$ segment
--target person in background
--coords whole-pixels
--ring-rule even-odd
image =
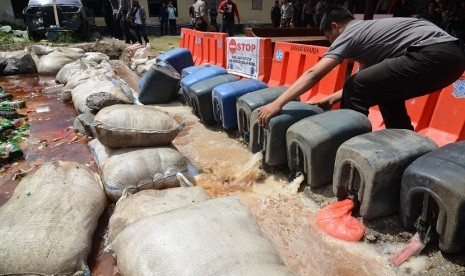
[[[140,7],[139,1],[135,0],[132,0],[132,4],[130,12],[131,24],[131,28],[135,31],[135,35],[139,43],[142,44],[142,37],[143,37],[146,44],[149,43],[149,40],[145,30],[146,22],[146,14],[145,10],[141,5]]]
[[[119,0],[119,6],[117,14],[117,20],[120,21],[122,31],[123,31],[125,42],[126,43],[130,44],[131,43],[135,43],[136,41],[130,30],[130,23],[131,25],[129,12],[131,7],[131,1],[129,0]]]
[[[282,94],[275,101],[260,108],[259,113],[259,120],[262,125],[266,124],[272,116],[280,111],[283,105],[309,90],[337,66],[346,59],[352,59],[360,64],[359,72],[346,79],[343,89],[313,103],[328,108],[336,102],[341,102],[341,108],[350,109],[368,116],[370,106],[378,105],[382,115],[386,128],[406,129],[413,130],[410,118],[406,109],[405,100],[432,93],[454,82],[461,76],[465,69],[465,55],[459,47],[457,38],[453,37],[440,28],[428,21],[414,18],[389,18],[374,20],[355,20],[352,14],[345,8],[336,6],[329,9],[323,18],[320,27],[331,45],[320,61],[305,72]]]
[[[197,0],[193,0],[193,4],[189,6],[188,12],[190,20],[190,22],[193,28],[196,26],[194,26],[195,22],[195,10],[194,6]]]
[[[114,34],[115,38],[122,40],[124,39],[123,34],[121,27],[121,18],[118,18],[119,2],[118,0],[109,0],[110,3],[112,8],[114,23]]]
[[[162,3],[159,16],[160,24],[160,30],[161,36],[169,34],[168,33],[168,12],[167,8],[166,3]]]
[[[302,17],[303,5],[301,1],[302,0],[293,0],[292,5],[293,3],[293,10],[294,14],[293,19],[294,17],[294,22],[293,27],[302,27]]]
[[[217,21],[217,17],[218,13],[216,6],[215,1],[214,1],[210,3],[209,13],[210,17],[210,21],[211,25],[214,30],[214,31],[218,31]]]
[[[437,5],[436,1],[432,0],[428,3],[427,9],[426,10],[421,12],[418,16],[418,18],[427,20],[438,26],[441,26],[442,22],[442,17],[441,13],[437,10]]]
[[[225,0],[219,4],[218,13],[222,14],[222,20],[221,31],[222,33],[226,33],[230,36],[228,37],[233,37],[235,34],[235,17],[237,17],[238,23],[239,25],[240,23],[240,18],[238,8],[236,3],[231,0]]]
[[[271,12],[271,17],[272,25],[274,28],[278,28],[280,25],[281,14],[281,10],[279,5],[279,1],[275,1],[275,5],[272,7]]]
[[[173,36],[177,34],[177,24],[176,26],[177,11],[176,7],[174,7],[172,2],[170,1],[167,9],[168,17],[170,28],[170,32]]]
[[[315,14],[315,4],[314,0],[308,0],[303,6],[303,27],[308,27],[306,26],[314,27],[316,26],[314,18]]]
[[[293,15],[294,15],[292,3],[287,0],[282,0],[281,11],[281,20],[280,27],[283,28],[287,28],[292,27],[294,20]]]
[[[319,0],[315,6],[315,16],[316,26],[319,27],[321,22],[321,20],[322,18],[329,6],[329,4],[327,0]]]
[[[115,22],[114,22],[112,6],[111,5],[110,0],[103,0],[102,3],[102,9],[104,18],[108,33],[110,37],[115,37],[115,27],[114,29]]]
[[[208,11],[207,6],[204,0],[197,0],[195,4],[194,5],[195,18],[194,29],[200,31],[211,31],[212,29],[211,23],[208,19]]]

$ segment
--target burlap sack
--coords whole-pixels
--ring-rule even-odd
[[[116,236],[128,226],[133,223],[138,221],[146,217],[204,201],[210,199],[210,197],[206,191],[200,187],[179,187],[162,190],[147,190],[138,192],[134,194],[128,193],[123,194],[123,195],[117,203],[114,212],[110,218],[108,235],[109,241],[114,240]]]
[[[61,275],[86,274],[90,273],[86,263],[86,259],[92,248],[92,237],[100,216],[106,205],[105,193],[95,175],[84,165],[74,162],[55,161],[45,164],[33,174],[26,177],[18,185],[9,201],[0,208],[0,275],[6,274],[23,275],[28,274],[53,275],[57,274]]]
[[[125,275],[249,275],[292,275],[289,269],[283,265],[279,256],[268,240],[262,233],[251,215],[237,198],[228,197],[208,200],[192,205],[144,218],[130,225],[119,234],[107,249],[116,256],[119,270]]]
[[[107,146],[114,147],[133,147],[156,146],[162,146],[170,144],[174,139],[182,128],[182,125],[178,124],[174,119],[162,111],[154,107],[133,105],[115,105],[105,108],[98,112],[94,120],[93,131],[95,136],[99,141]]]

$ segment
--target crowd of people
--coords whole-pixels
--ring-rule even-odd
[[[392,17],[415,17],[427,20],[438,26],[453,36],[459,38],[462,42],[465,41],[465,0],[378,0],[377,4],[374,11],[375,14],[392,14]],[[365,5],[365,1],[341,0],[281,0],[281,2],[276,1],[271,10],[271,20],[273,27],[280,27],[284,28],[293,27],[320,27],[322,17],[330,7],[336,5],[344,7],[353,13],[364,13]]]
[[[218,31],[226,33],[230,36],[234,36],[236,29],[236,17],[237,19],[237,23],[240,24],[240,18],[238,6],[236,3],[231,0],[223,0],[216,9],[216,4],[214,0],[208,4],[203,0],[194,0],[192,5],[189,8],[189,14],[193,28],[200,31]],[[218,29],[217,18],[218,14],[221,14],[222,20],[220,29]]]

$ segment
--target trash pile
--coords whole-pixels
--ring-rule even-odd
[[[27,115],[20,113],[19,109],[25,108],[26,104],[24,100],[13,100],[13,96],[10,94],[5,92],[0,85],[0,164],[6,163],[23,158],[24,156],[20,145],[24,138],[29,135],[29,125],[27,121]]]

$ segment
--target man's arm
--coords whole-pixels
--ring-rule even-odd
[[[221,2],[218,8],[218,12],[222,14],[224,13],[224,9],[225,1]]]
[[[259,121],[261,125],[266,124],[272,116],[279,112],[284,105],[290,101],[296,98],[307,91],[311,88],[317,83],[327,74],[341,62],[337,60],[332,58],[322,58],[316,65],[309,69],[305,72],[280,96],[274,101],[264,106],[259,109]]]

